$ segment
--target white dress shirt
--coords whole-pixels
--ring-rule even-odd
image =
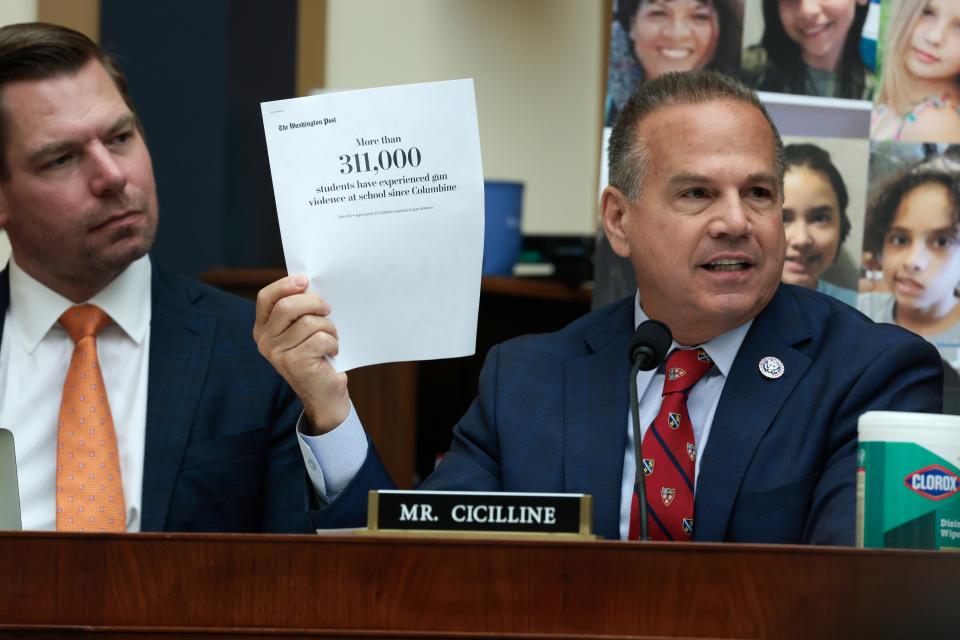
[[[358,472],[367,454],[368,444],[355,410],[351,407],[350,416],[339,426],[330,432],[320,436],[304,436],[298,424],[298,438],[312,484],[320,500],[332,501]],[[698,478],[702,454],[706,447],[713,419],[723,387],[737,353],[751,325],[752,320],[700,346],[711,356],[715,365],[691,390],[688,397],[688,410],[693,426],[696,448],[695,476]],[[642,436],[659,411],[664,381],[664,370],[662,364],[656,371],[639,371],[637,382]],[[624,457],[621,496],[620,521],[620,537],[627,540],[636,464],[633,445],[633,424],[628,407],[626,422],[628,434]],[[638,293],[635,299],[635,327],[648,318],[640,306]],[[680,346],[674,341],[672,348]]]
[[[0,351],[0,426],[12,430],[15,441],[23,528],[30,530],[56,530],[56,476],[57,430],[62,389],[75,344],[57,320],[74,303],[31,278],[10,259],[10,304],[6,312]],[[105,288],[88,301],[104,310],[116,322],[103,329],[97,337],[97,350],[117,437],[127,517],[127,531],[139,531],[141,518],[151,307],[151,266],[148,257],[134,262]]]

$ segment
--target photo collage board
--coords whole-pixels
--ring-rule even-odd
[[[818,289],[856,307],[876,321],[896,323],[928,339],[940,350],[948,383],[960,386],[960,203],[960,0],[613,0],[604,124],[609,129],[632,92],[646,80],[674,70],[713,69],[735,76],[759,91],[782,131],[785,145],[784,221],[787,244],[783,282]],[[635,285],[628,264],[612,255],[600,231],[598,239],[595,305],[629,294]],[[785,128],[771,104],[783,100],[824,114]],[[863,121],[855,134],[838,134],[828,121],[838,112],[853,113]]]

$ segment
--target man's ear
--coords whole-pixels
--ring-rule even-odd
[[[626,258],[630,256],[627,228],[630,202],[622,192],[613,186],[607,186],[601,194],[600,209],[601,222],[610,245],[613,250],[618,256]]]

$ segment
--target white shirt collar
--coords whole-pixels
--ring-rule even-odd
[[[32,353],[66,310],[74,305],[71,301],[37,281],[20,268],[12,255],[9,264],[10,296],[10,305],[6,320],[25,352]],[[144,340],[151,317],[151,265],[148,257],[144,256],[131,264],[103,289],[86,302],[99,306],[108,314],[125,334],[138,345]]]
[[[752,318],[745,323],[698,346],[710,356],[722,376],[727,377],[738,352],[753,321]],[[635,328],[641,323],[649,319],[640,304],[639,290],[635,296]],[[687,348],[673,341],[670,351],[680,348]]]

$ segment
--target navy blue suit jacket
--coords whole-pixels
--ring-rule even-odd
[[[152,303],[141,529],[145,531],[302,532],[313,530],[305,514],[306,496],[303,463],[294,428],[302,407],[292,391],[258,351],[251,335],[254,319],[254,304],[188,278],[162,271],[154,263],[152,271]],[[9,278],[7,270],[0,274],[0,336],[9,300]]]
[[[848,306],[820,293],[784,285],[755,319],[737,355],[719,401],[698,476],[695,506],[695,540],[788,543],[850,544],[854,543],[857,418],[867,410],[940,411],[943,368],[936,350],[923,339],[892,325],[876,324]],[[557,333],[518,338],[491,349],[481,374],[479,396],[454,430],[452,449],[422,487],[433,489],[497,491],[577,492],[594,495],[594,531],[607,538],[619,538],[620,501],[628,408],[629,343],[634,331],[634,305],[631,297],[587,315]],[[366,489],[390,482],[373,452],[355,479],[335,501],[311,516],[318,526],[348,526],[362,523]],[[786,373],[776,380],[762,376],[757,366],[764,356],[775,356],[783,362]]]

